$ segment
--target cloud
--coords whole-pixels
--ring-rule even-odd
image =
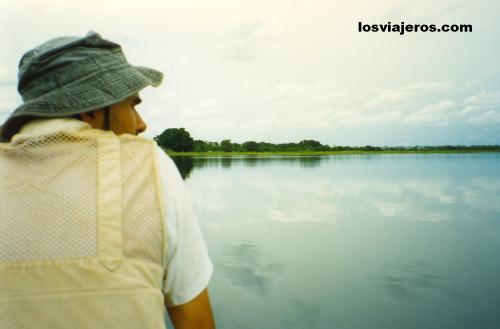
[[[473,124],[483,125],[500,124],[500,111],[495,111],[491,110],[481,114],[481,115],[466,120],[466,122]]]
[[[400,121],[401,115],[401,111],[395,110],[390,111],[386,111],[379,114],[365,114],[361,112],[355,111],[347,112],[345,116],[341,113],[334,114],[331,120],[341,126],[350,127],[357,127],[365,125],[373,126],[376,125],[383,125],[391,123]]]
[[[379,126],[389,124],[407,124],[415,126],[444,126],[456,123],[490,124],[499,122],[500,114],[496,109],[500,108],[500,91],[495,93],[483,91],[462,101],[463,93],[471,93],[470,89],[477,87],[477,83],[468,81],[461,84],[454,82],[422,81],[412,83],[395,88],[378,90],[369,90],[362,94],[351,90],[338,89],[338,83],[333,80],[329,80],[309,85],[281,84],[268,90],[269,101],[279,107],[266,114],[276,119],[281,118],[280,123],[290,128],[305,125],[312,128]],[[266,120],[260,117],[261,122]]]
[[[254,123],[254,128],[265,126],[269,128],[294,129],[303,127],[320,129],[324,128],[376,126],[391,124],[403,124],[422,125],[426,124],[443,125],[451,122],[455,101],[445,98],[429,105],[429,99],[437,99],[451,96],[456,83],[450,82],[426,81],[416,82],[389,89],[375,89],[361,91],[343,88],[338,80],[332,79],[328,79],[312,83],[300,83],[283,82],[271,87],[262,86],[262,93],[267,108],[265,112],[258,112],[258,117]]]
[[[201,101],[181,112],[180,117],[188,129],[192,130],[195,137],[201,131],[212,134],[216,132],[225,131],[233,126],[230,117],[226,116],[227,111],[225,99],[220,98],[208,98]]]
[[[454,121],[457,112],[454,111],[456,103],[451,100],[445,100],[438,103],[429,105],[420,110],[414,112],[405,117],[404,120],[405,123],[414,124],[429,124],[439,126],[447,125]]]
[[[221,116],[224,112],[225,102],[222,98],[209,98],[197,103],[180,114],[183,119],[194,121],[208,119]]]
[[[464,114],[477,112],[482,110],[496,108],[500,107],[500,90],[496,92],[483,91],[478,94],[468,97],[464,102],[465,107],[463,112]]]
[[[203,100],[185,110],[181,117],[189,124],[197,127],[198,132],[213,130],[209,125],[223,129],[229,138],[239,135],[252,135],[252,139],[260,132],[271,131],[277,134],[286,131],[333,129],[376,128],[391,126],[434,127],[442,127],[457,124],[479,125],[498,123],[498,112],[491,112],[498,100],[500,93],[489,93],[474,91],[480,86],[476,82],[466,81],[462,83],[451,81],[419,81],[402,85],[397,88],[356,90],[343,87],[337,79],[326,79],[310,83],[302,82],[280,82],[273,85],[259,80],[240,86],[235,85],[232,94]],[[474,111],[467,115],[463,114],[465,107],[470,111],[474,106]],[[236,100],[247,99],[240,103]]]
[[[22,102],[21,97],[17,93],[17,89],[16,85],[14,81],[0,81],[0,125],[4,122],[10,113]]]
[[[448,17],[463,5],[464,0],[442,0],[438,2],[431,0],[422,0],[417,3],[405,3],[400,5],[396,5],[390,12],[387,19],[394,19],[395,23],[402,20],[408,22],[412,21],[413,22],[426,23],[438,21],[446,21],[446,17]]]
[[[17,69],[17,67],[4,64],[0,63],[0,84],[16,84],[15,78],[17,77],[16,73]]]
[[[367,103],[367,106],[376,108],[381,106],[386,107],[390,105],[394,105],[403,106],[417,97],[421,97],[433,93],[441,93],[449,90],[453,83],[449,82],[425,81],[420,81],[401,86],[397,88],[389,89],[385,89],[381,91]]]
[[[255,18],[253,19],[239,22],[225,29],[215,41],[214,51],[222,55],[224,59],[239,62],[248,62],[256,60],[259,58],[259,52],[260,48],[266,46],[266,44],[278,42],[279,38],[266,31],[261,18]]]
[[[488,125],[500,123],[500,90],[496,92],[483,91],[478,94],[468,97],[464,102],[464,107],[460,114],[464,119],[465,122],[477,125]]]

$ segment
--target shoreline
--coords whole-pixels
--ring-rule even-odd
[[[169,156],[180,156],[203,157],[254,157],[277,156],[312,156],[335,155],[362,155],[385,154],[436,154],[445,153],[449,154],[456,153],[454,154],[475,153],[500,153],[500,150],[406,150],[396,150],[368,151],[308,151],[286,152],[224,152],[220,151],[210,152],[176,152],[164,150]]]

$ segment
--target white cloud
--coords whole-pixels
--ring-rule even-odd
[[[405,106],[407,103],[412,101],[415,97],[419,97],[427,95],[431,93],[438,93],[446,91],[452,86],[452,82],[423,81],[422,81],[400,86],[394,89],[385,89],[381,91],[372,99],[368,103],[368,107],[386,107],[393,104],[401,106]]]
[[[210,134],[213,136],[222,132],[230,130],[234,126],[230,118],[225,116],[226,110],[226,103],[224,99],[218,98],[208,98],[188,108],[180,113],[180,117],[185,127],[191,132],[195,139],[199,139],[204,134]],[[218,139],[223,137],[217,136]]]
[[[466,122],[473,124],[483,125],[500,124],[500,110],[496,111],[491,110],[480,114],[480,115],[466,120]]]
[[[13,82],[8,81],[4,83],[0,83],[0,123],[1,125],[8,116],[16,107],[20,105],[22,101],[20,96],[17,93],[17,85]]]
[[[259,131],[278,131],[308,129],[322,129],[376,127],[391,125],[434,126],[441,127],[457,123],[484,123],[488,118],[490,123],[497,121],[496,113],[488,113],[474,121],[461,114],[464,104],[472,104],[481,103],[484,108],[490,108],[493,96],[484,101],[483,97],[472,96],[463,102],[464,93],[471,93],[470,89],[478,86],[467,81],[462,84],[455,82],[421,81],[390,89],[378,89],[366,90],[362,93],[358,91],[344,88],[334,78],[312,83],[283,82],[273,85],[255,81],[239,89],[235,87],[241,97],[251,99],[257,95],[259,100],[251,106],[244,103],[236,105],[230,95],[227,99],[207,99],[184,111],[181,117],[199,128],[201,132],[208,119],[216,119],[219,127],[226,121],[227,134],[247,132],[254,134]]]
[[[395,110],[391,110],[393,111],[388,111],[377,114],[365,114],[359,111],[347,111],[344,113],[338,112],[331,116],[333,124],[340,126],[351,127],[369,126],[378,125],[383,125],[388,124],[399,121],[401,117],[401,111]]]
[[[464,108],[460,114],[467,117],[480,115],[486,112],[493,110],[500,109],[500,91],[496,92],[484,91],[479,92],[481,93],[468,97],[464,102]]]
[[[275,128],[297,129],[301,127],[318,128],[349,127],[377,126],[391,124],[400,124],[404,122],[414,124],[428,124],[443,125],[452,122],[454,101],[446,99],[430,105],[426,105],[428,97],[448,97],[454,83],[450,82],[423,81],[401,86],[397,88],[380,90],[372,89],[361,93],[357,91],[341,88],[339,82],[333,79],[329,79],[309,84],[287,83],[281,83],[269,88],[262,87],[264,102],[270,105],[271,109],[258,113],[259,118],[255,118],[259,125]],[[419,108],[420,104],[426,104],[425,106]]]
[[[16,82],[15,80],[17,76],[17,67],[13,66],[5,65],[7,64],[0,63],[0,83],[2,83],[7,84],[5,83],[15,84]]]
[[[225,102],[222,98],[208,98],[194,105],[181,113],[181,117],[189,121],[205,120],[222,116],[224,112]]]
[[[500,106],[500,90],[496,92],[483,91],[478,94],[468,97],[464,102],[466,113],[475,112],[484,108],[489,109],[494,108]]]
[[[407,2],[396,4],[394,9],[392,11],[393,14],[387,18],[391,20],[391,16],[395,19],[400,18],[404,21],[408,22],[429,23],[439,21],[444,21],[459,8],[463,5],[463,0],[444,0],[440,1],[426,0],[422,0],[417,3]]]
[[[274,43],[279,41],[278,37],[272,35],[266,31],[261,17],[260,17],[249,20],[241,21],[230,26],[221,32],[221,36],[216,37],[214,48],[214,51],[219,53],[224,57],[222,58],[241,62],[246,62],[258,59],[259,55],[259,49],[267,43]]]
[[[454,111],[456,103],[451,100],[445,100],[438,103],[429,105],[420,110],[414,112],[405,117],[404,122],[411,124],[430,124],[434,125],[439,126],[447,125],[454,121],[457,112]]]
[[[500,90],[496,92],[483,91],[478,94],[468,97],[464,102],[464,107],[460,114],[463,118],[465,122],[476,125],[488,125],[500,123]]]

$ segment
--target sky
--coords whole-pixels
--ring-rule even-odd
[[[157,88],[149,87],[141,91],[142,102],[137,109],[148,125],[145,137],[154,137],[167,128],[185,127],[194,139],[217,141],[228,139],[239,143],[250,140],[279,143],[313,139],[329,145],[469,145],[500,144],[500,2],[492,0],[432,0],[410,1],[384,0],[367,1],[313,0],[258,0],[248,1],[226,0],[163,0],[121,1],[0,0],[0,9],[0,119],[1,123],[22,101],[17,92],[17,64],[24,52],[54,37],[71,35],[82,36],[91,30],[121,45],[130,63],[157,69],[165,74],[164,82]],[[472,24],[473,33],[390,33],[358,32],[358,21],[367,24],[402,23],[408,24]]]

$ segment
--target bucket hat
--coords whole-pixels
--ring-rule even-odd
[[[13,111],[0,129],[2,140],[7,141],[16,134],[25,122],[34,117],[61,117],[74,115],[109,106],[119,102],[135,94],[140,90],[149,85],[156,87],[160,85],[164,75],[157,70],[140,66],[133,66],[127,62],[120,45],[102,38],[100,34],[90,30],[85,37],[61,37],[50,40],[26,52],[22,57],[19,63],[18,82],[18,91],[22,97],[24,103]]]

